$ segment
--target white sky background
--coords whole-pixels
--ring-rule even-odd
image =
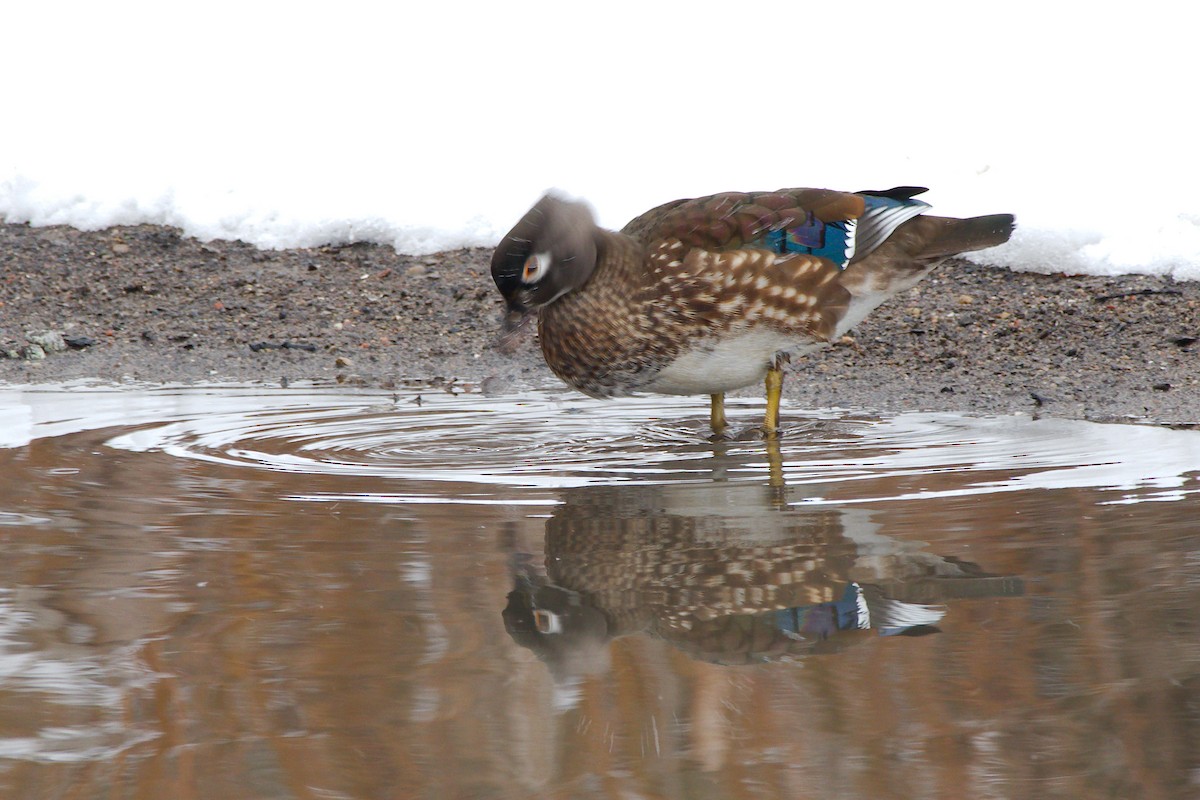
[[[493,242],[550,186],[589,200],[609,228],[665,200],[726,190],[811,186],[857,189],[919,183],[940,214],[1016,212],[1021,226],[1016,238],[989,259],[1021,268],[1102,272],[1147,271],[1200,280],[1200,161],[1196,146],[1200,105],[1200,6],[1184,3],[809,3],[396,3],[118,2],[106,3],[31,2],[5,9],[0,137],[0,214],[9,220],[92,228],[142,221],[174,224],[201,238],[241,238],[270,248],[369,238],[412,252]]]

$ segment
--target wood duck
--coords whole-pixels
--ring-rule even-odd
[[[913,198],[925,188],[898,187],[884,191],[847,192],[801,188],[752,193],[731,192],[667,203],[638,216],[618,232],[600,229],[587,205],[547,193],[500,242],[492,257],[492,277],[508,305],[503,327],[510,336],[536,313],[541,347],[549,368],[567,384],[592,397],[607,398],[646,392],[679,395],[710,394],[712,428],[719,436],[725,428],[724,393],[765,379],[767,400],[764,428],[769,438],[778,432],[783,363],[792,355],[812,351],[837,339],[888,298],[913,286],[940,262],[961,253],[995,246],[1009,240],[1015,221],[1009,213],[961,219],[925,215],[929,204]]]

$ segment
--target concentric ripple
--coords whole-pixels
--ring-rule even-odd
[[[9,423],[2,446],[87,430],[117,428],[106,444],[129,451],[156,451],[236,468],[383,479],[370,500],[399,502],[418,496],[429,502],[554,502],[552,495],[521,494],[522,488],[554,489],[595,484],[766,480],[804,487],[804,503],[877,501],[1048,488],[1087,487],[1114,490],[1113,502],[1174,499],[1200,491],[1200,432],[1027,417],[967,417],[949,414],[913,413],[880,418],[839,411],[808,412],[785,407],[785,430],[778,446],[764,442],[756,429],[762,402],[735,399],[728,409],[735,436],[727,441],[709,441],[706,398],[644,398],[600,402],[568,392],[542,391],[501,398],[425,386],[399,392],[215,386],[147,389],[80,387],[0,391],[0,419]],[[481,485],[474,500],[428,488],[441,482]],[[405,487],[420,480],[421,491]]]
[[[315,399],[306,405],[216,412],[149,427],[112,438],[109,445],[127,450],[152,450],[225,464],[295,472],[550,487],[625,480],[679,479],[681,473],[709,471],[687,462],[713,454],[713,446],[707,441],[706,408],[693,400],[678,404],[643,399],[614,404],[546,392],[510,398],[489,398],[480,394],[410,393],[402,395],[359,394]],[[760,441],[730,447],[762,450]]]

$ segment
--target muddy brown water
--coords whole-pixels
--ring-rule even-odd
[[[733,441],[707,441],[704,403],[694,400],[590,401],[565,392],[493,397],[415,386],[398,393],[311,388],[74,386],[0,388],[0,798],[625,798],[1187,797],[1200,795],[1200,431],[1044,419],[910,414],[881,418],[849,411],[785,408],[786,430],[777,448],[754,435],[758,404],[732,403]]]

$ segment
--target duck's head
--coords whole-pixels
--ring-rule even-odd
[[[534,312],[586,283],[597,262],[597,229],[591,211],[584,203],[567,200],[548,193],[533,206],[502,240],[494,252],[491,264],[492,277],[508,305],[503,327],[508,331],[514,330]]]

